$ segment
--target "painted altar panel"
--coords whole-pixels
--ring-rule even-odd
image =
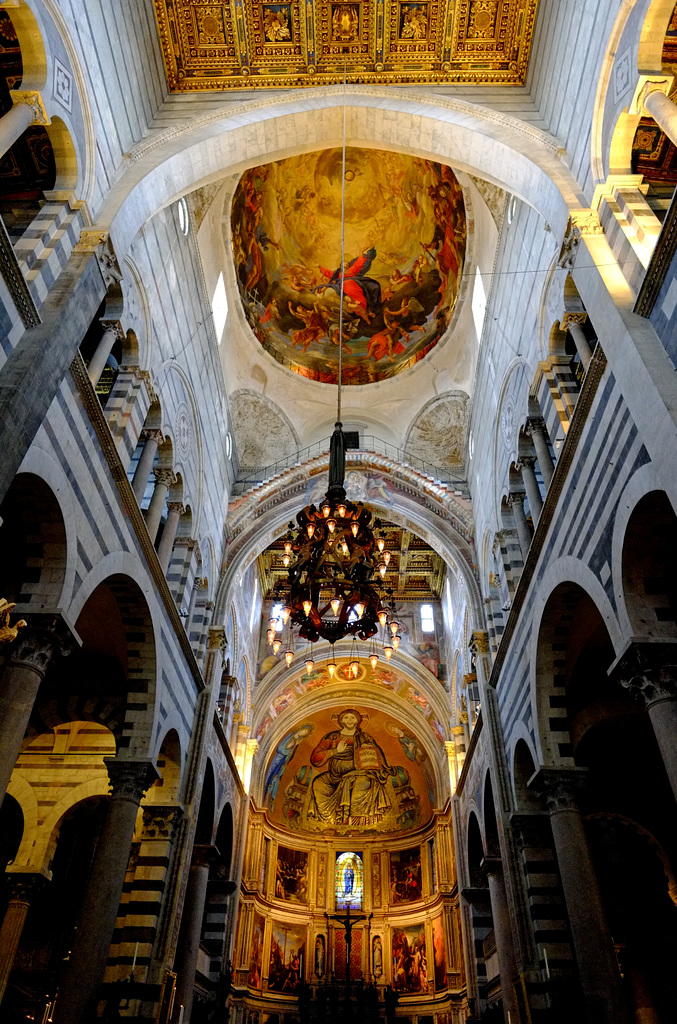
[[[257,912],[254,912],[250,964],[250,968],[248,978],[248,985],[254,988],[261,989],[263,947],[265,924],[265,918]]]
[[[392,947],[394,987],[397,991],[407,993],[415,993],[427,991],[428,985],[425,932],[425,924],[421,923],[399,928],[392,928]]]
[[[420,899],[422,895],[421,878],[421,850],[420,845],[409,849],[390,852],[390,903],[395,904],[408,903]]]
[[[434,954],[434,966],[435,986],[436,990],[446,989],[448,980],[447,975],[446,944],[444,932],[444,921],[441,914],[433,920],[432,927]]]
[[[294,994],[302,975],[306,951],[306,926],[272,920],[271,943],[268,976],[268,990]]]
[[[279,845],[277,853],[275,889],[275,896],[286,901],[301,904],[308,904],[308,851],[295,850]]]
[[[266,783],[263,800],[273,821],[297,832],[326,835],[402,833],[425,824],[431,817],[433,804],[422,765],[409,758],[401,737],[402,727],[383,712],[337,704],[334,709],[327,709],[307,718],[303,736],[297,739],[291,756],[278,769],[274,781]],[[271,759],[271,767],[278,757],[279,745]],[[270,766],[265,779],[271,780]]]
[[[241,299],[249,324],[262,346],[281,364],[310,380],[337,383],[340,293],[343,281],[344,309],[341,342],[343,353],[343,384],[364,384],[385,379],[414,365],[435,346],[451,321],[459,289],[466,246],[466,219],[461,187],[450,168],[432,161],[391,152],[349,147],[346,151],[345,192],[345,256],[341,272],[341,212],[342,154],[339,148],[303,154],[249,169],[242,175],[233,199],[230,238]]]

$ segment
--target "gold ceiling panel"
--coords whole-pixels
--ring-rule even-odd
[[[381,521],[383,525],[380,531],[386,539],[386,547],[391,553],[389,570],[382,585],[377,577],[379,588],[392,589],[394,601],[411,600],[427,602],[440,599],[445,572],[445,565],[442,557],[424,541],[401,527]],[[264,599],[272,596],[275,586],[278,582],[284,584],[288,578],[288,571],[283,564],[283,539],[279,538],[259,556],[258,562],[261,586]]]
[[[388,84],[431,84],[460,83],[522,85],[525,79],[538,0],[319,0],[268,2],[264,0],[230,0],[224,4],[199,0],[154,0],[164,60],[170,91],[191,91],[324,85],[342,82],[345,68],[348,83]]]

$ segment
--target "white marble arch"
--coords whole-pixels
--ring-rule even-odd
[[[228,104],[144,140],[131,151],[127,168],[112,188],[98,216],[97,228],[109,230],[119,260],[127,251],[137,232],[159,209],[196,188],[260,163],[341,143],[343,105],[346,103],[347,138],[351,145],[391,149],[437,160],[489,181],[514,194],[538,210],[555,233],[562,236],[569,212],[588,205],[565,161],[557,139],[520,119],[456,97],[431,96],[420,90],[359,86],[327,87],[282,96]]]
[[[469,595],[470,629],[485,629],[484,610],[476,573],[472,523],[468,502],[464,504],[437,487],[430,480],[408,467],[398,467],[388,458],[370,454],[361,461],[348,460],[348,472],[376,472],[391,478],[394,486],[404,489],[394,492],[392,506],[373,501],[368,502],[381,515],[404,526],[431,544],[450,566],[462,575]],[[290,519],[306,504],[305,496],[308,483],[328,468],[328,452],[299,466],[285,471],[241,500],[229,515],[229,558],[217,592],[214,622],[223,623],[231,603],[233,590],[246,570],[285,528]]]

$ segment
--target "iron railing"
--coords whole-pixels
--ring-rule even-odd
[[[376,454],[396,461],[399,465],[411,468],[430,478],[436,483],[447,485],[453,490],[467,495],[467,483],[463,474],[447,469],[443,469],[413,455],[384,440],[373,435],[360,435],[359,448],[347,450],[346,457],[348,464],[354,452],[361,455]],[[315,457],[329,452],[330,437],[326,437],[289,455],[266,467],[255,467],[240,474],[231,491],[232,496],[240,496],[287,469],[302,465]]]

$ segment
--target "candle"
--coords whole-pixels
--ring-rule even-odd
[[[511,1024],[511,1014],[509,1010],[508,1013],[508,1024]]]
[[[547,954],[547,951],[544,947],[544,958],[545,964],[546,976],[549,981],[550,978],[550,973]]]
[[[132,974],[134,971],[138,953],[139,945],[139,941],[136,942],[136,943],[132,967]]]
[[[178,1024],[183,1024],[184,1009],[184,1005],[182,1003],[180,1006],[180,1011]]]

